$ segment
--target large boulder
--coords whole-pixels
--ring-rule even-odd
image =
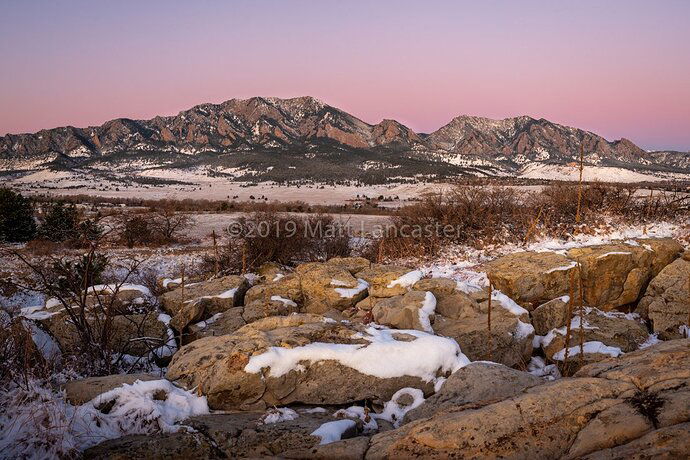
[[[469,406],[484,405],[503,400],[516,395],[531,387],[544,383],[541,378],[500,364],[488,362],[473,362],[453,373],[444,383],[439,391],[427,399],[419,406],[406,414],[403,422],[407,423],[416,420],[430,417],[443,409]]]
[[[534,329],[530,323],[528,312],[516,304],[509,298],[495,291],[492,298],[491,313],[491,333],[489,333],[489,299],[479,302],[459,290],[447,296],[441,295],[437,300],[436,314],[432,317],[432,328],[436,334],[452,338],[457,341],[463,351],[472,361],[485,360],[497,362],[510,367],[524,365],[530,361],[533,347]]]
[[[255,301],[261,301],[268,302],[274,297],[279,297],[288,299],[298,304],[303,303],[303,299],[300,275],[296,273],[292,273],[282,276],[278,276],[267,282],[253,286],[245,293],[245,305]]]
[[[611,455],[617,448],[621,453],[634,452],[631,447],[636,446],[650,453],[683,452],[681,441],[687,442],[687,425],[690,413],[690,340],[679,340],[660,344],[650,348],[584,367],[575,378],[566,378],[524,389],[520,393],[505,399],[442,409],[429,418],[418,419],[395,430],[374,435],[365,458],[407,458],[414,457],[437,458],[482,458],[491,457],[514,458],[577,458],[592,454],[593,458],[622,458]],[[661,433],[669,433],[664,442]],[[593,454],[602,451],[601,457]],[[630,444],[627,449],[620,447]]]
[[[578,368],[580,360],[580,338],[582,334],[582,343],[584,351],[583,362],[590,363],[636,350],[648,339],[649,335],[646,329],[637,316],[618,312],[605,312],[594,308],[584,307],[584,321],[580,320],[579,311],[574,309],[568,348],[569,370]],[[540,342],[545,355],[550,362],[562,363],[565,359],[566,337],[567,333],[566,319],[556,328],[551,330]]]
[[[109,326],[106,332],[104,315],[86,311],[86,322],[94,340],[99,341],[103,333],[108,332],[110,347],[114,352],[143,357],[169,341],[168,328],[165,322],[161,321],[158,314],[154,312],[135,314],[119,314],[111,317]],[[52,307],[47,310],[52,313],[47,317],[37,321],[43,326],[57,342],[62,352],[70,354],[83,352],[85,347],[92,346],[91,342],[86,344],[83,333],[84,328],[76,326],[70,315],[62,307]],[[78,309],[74,307],[74,315],[79,315]]]
[[[637,311],[651,321],[654,332],[658,333],[660,338],[665,340],[682,337],[681,327],[690,323],[690,251],[686,251],[682,258],[676,260],[662,269],[656,277],[651,281],[639,303]]]
[[[545,303],[534,309],[531,313],[532,323],[535,329],[536,335],[546,335],[550,330],[559,328],[567,324],[570,296],[562,296]]]
[[[680,248],[679,244],[671,239],[645,239],[641,244],[635,241],[623,243],[599,245],[572,249],[568,251],[568,257],[579,262],[582,268],[582,281],[584,293],[584,300],[587,305],[608,311],[620,307],[633,304],[638,301],[653,276],[664,266],[672,261],[678,255]]]
[[[190,343],[203,337],[224,335],[233,333],[242,327],[246,324],[243,314],[245,309],[242,307],[235,307],[227,310],[225,312],[219,313],[206,320],[191,324],[187,327],[185,332],[181,336],[181,343],[184,345]]]
[[[201,434],[183,431],[172,433],[159,434],[155,436],[147,435],[131,435],[106,441],[84,451],[82,457],[91,460],[118,460],[141,459],[164,460],[182,460],[191,458],[205,460],[219,458],[219,454],[211,443]]]
[[[352,307],[367,296],[368,284],[361,279],[357,279],[347,270],[340,265],[330,264],[313,263],[300,266],[296,269],[300,276],[302,294],[304,298],[304,311],[311,313],[323,313],[332,309],[341,311]]]
[[[398,329],[414,329],[429,332],[434,332],[431,330],[429,314],[433,314],[436,304],[436,300],[431,292],[417,291],[413,290],[408,292],[404,295],[381,299],[375,304],[371,310],[374,322]]]
[[[510,254],[493,260],[485,265],[486,272],[494,287],[504,293],[519,304],[530,311],[542,304],[557,297],[565,295],[570,291],[570,273],[574,271],[575,279],[578,279],[578,266],[572,260],[562,255],[552,252],[531,252],[527,251]],[[573,288],[577,289],[577,282]]]
[[[398,390],[405,387],[422,388],[427,395],[432,392],[435,379],[469,363],[454,340],[409,330],[405,333],[330,320],[316,315],[298,314],[265,318],[247,325],[230,335],[203,338],[181,348],[174,356],[168,369],[167,378],[207,396],[210,407],[220,409],[249,409],[300,402],[310,404],[343,404],[366,399],[386,402]],[[386,366],[381,365],[381,356],[386,356]],[[419,361],[419,355],[424,355],[426,359]]]
[[[328,264],[339,267],[346,270],[352,274],[355,274],[366,269],[370,268],[371,263],[368,259],[361,257],[337,257],[329,259],[326,263]]]
[[[397,296],[405,294],[411,287],[416,282],[421,278],[421,272],[415,271],[407,267],[391,265],[373,264],[368,268],[356,273],[356,277],[362,279],[367,282],[369,286],[369,295],[380,298]]]
[[[572,293],[578,298],[579,294],[580,267],[585,301],[587,305],[607,310],[635,303],[640,297],[650,280],[681,253],[683,247],[676,241],[669,238],[648,238],[615,243],[569,249],[566,256],[553,252],[519,252],[500,257],[484,265],[487,274],[495,287],[530,311],[551,300]],[[571,287],[571,275],[575,279]]]
[[[683,252],[683,247],[679,242],[672,238],[639,238],[634,241],[641,245],[644,248],[652,252],[652,258],[651,271],[652,277],[657,276],[661,270],[680,256]]]
[[[187,325],[209,318],[217,313],[221,313],[231,308],[241,306],[244,301],[245,294],[249,287],[249,283],[245,277],[232,275],[184,286],[163,294],[160,298],[163,309],[172,316],[171,324],[178,332],[182,332]]]

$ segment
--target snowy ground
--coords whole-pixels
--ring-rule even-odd
[[[197,171],[179,170],[160,170],[146,171],[138,175],[145,177],[186,182],[188,184],[148,184],[132,183],[128,185],[118,182],[94,177],[86,173],[42,170],[13,179],[7,179],[7,183],[20,191],[31,193],[44,193],[54,195],[66,195],[85,194],[106,197],[154,199],[183,199],[187,198],[215,200],[233,199],[239,201],[250,201],[252,196],[257,199],[265,197],[270,201],[302,201],[312,204],[342,204],[363,197],[377,198],[381,196],[394,198],[399,197],[395,201],[379,203],[383,206],[398,206],[411,199],[415,199],[427,193],[431,193],[446,189],[448,184],[398,184],[367,186],[341,185],[337,186],[320,184],[293,186],[283,186],[270,183],[261,183],[251,186],[247,183],[231,181],[222,177],[210,177]]]
[[[583,171],[583,180],[587,181],[616,182],[630,183],[650,181],[649,182],[668,180],[688,180],[688,175],[677,173],[642,173],[623,168],[592,166],[586,166]],[[537,163],[528,165],[520,172],[519,177],[523,178],[574,181],[579,181],[579,167],[575,165],[571,166],[561,165],[550,165]]]

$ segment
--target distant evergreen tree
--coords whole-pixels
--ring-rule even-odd
[[[42,237],[55,242],[65,241],[75,239],[79,237],[79,212],[74,204],[68,204],[63,201],[60,201],[50,204],[46,212],[39,232]]]
[[[33,215],[33,210],[30,199],[24,197],[20,194],[6,188],[0,188],[0,241],[13,242],[24,242],[32,239],[36,233],[36,225]]]

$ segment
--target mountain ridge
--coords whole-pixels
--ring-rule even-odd
[[[647,152],[625,138],[609,141],[595,133],[524,115],[497,120],[469,115],[460,115],[430,134],[418,133],[396,120],[385,119],[375,124],[370,124],[349,113],[309,96],[295,98],[255,97],[244,99],[231,99],[217,104],[204,102],[170,116],[158,116],[143,120],[116,118],[100,125],[83,128],[68,126],[42,130],[35,133],[10,134],[0,137],[0,170],[24,170],[54,164],[71,167],[96,159],[104,159],[115,154],[155,152],[161,154],[220,154],[256,152],[315,152],[321,155],[332,155],[347,152],[396,153],[423,161],[443,161],[453,164],[476,158],[509,172],[514,171],[531,162],[567,164],[578,160],[580,148],[584,146],[586,163],[597,165],[624,165],[635,167],[690,170],[690,155],[672,151]]]

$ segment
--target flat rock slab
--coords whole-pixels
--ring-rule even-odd
[[[162,377],[144,373],[139,373],[135,374],[129,374],[113,375],[98,377],[94,377],[78,380],[69,381],[64,386],[67,401],[74,405],[80,405],[92,400],[97,396],[125,384],[132,384],[138,380],[145,381],[160,380]]]

